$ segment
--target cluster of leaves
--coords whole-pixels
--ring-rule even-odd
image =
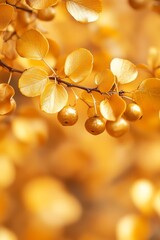
[[[0,4],[0,10],[2,13],[0,17],[1,43],[0,49],[4,49],[4,40],[6,37],[7,30],[10,26],[14,29],[6,41],[13,40],[15,47],[15,54],[11,54],[11,59],[18,57],[34,60],[33,66],[23,70],[14,69],[1,60],[0,65],[10,71],[10,76],[8,84],[1,84],[1,88],[4,93],[1,99],[1,115],[11,112],[15,107],[15,102],[13,99],[14,91],[10,84],[11,77],[13,72],[20,73],[19,84],[19,88],[22,94],[28,97],[35,97],[40,96],[40,106],[43,111],[51,114],[61,112],[65,106],[71,106],[68,96],[68,88],[72,89],[75,97],[74,109],[79,98],[86,103],[88,107],[88,117],[92,119],[88,126],[88,121],[86,124],[86,129],[93,134],[98,134],[104,131],[106,121],[109,122],[108,132],[114,136],[121,136],[128,128],[128,123],[123,119],[124,115],[127,120],[138,120],[142,117],[141,110],[145,112],[147,102],[147,107],[154,108],[158,113],[160,109],[160,100],[159,60],[158,51],[151,49],[148,66],[143,65],[137,66],[128,60],[117,58],[112,59],[110,65],[110,69],[106,69],[101,72],[94,72],[94,59],[92,53],[88,50],[84,48],[77,49],[69,54],[64,61],[57,65],[53,68],[48,61],[48,58],[54,59],[58,51],[58,47],[54,40],[48,39],[34,26],[30,30],[26,27],[19,38],[13,18],[17,23],[19,19],[15,14],[15,10],[26,11],[33,13],[34,9],[40,11],[57,4],[57,0],[43,1],[33,1],[27,0],[25,3],[21,1],[10,1]],[[95,21],[98,17],[98,15],[101,10],[101,1],[83,1],[76,0],[72,1],[66,1],[66,5],[68,10],[78,21],[85,22]],[[86,87],[78,84],[81,82],[92,77],[93,87]],[[139,78],[139,68],[148,71],[148,76],[144,79]],[[76,115],[76,120],[69,124],[70,119],[65,121],[66,125],[72,125],[78,120]],[[136,103],[137,105],[128,110],[129,103]],[[1,51],[1,59],[6,58],[6,52]],[[120,128],[120,133],[117,134],[117,123]],[[70,113],[66,112],[64,117],[70,117]],[[130,91],[123,90],[129,86]],[[73,90],[74,88],[79,89],[78,93]],[[137,107],[139,107],[139,112],[137,116]],[[135,87],[133,82],[138,82]],[[15,35],[15,39],[11,38]]]
[[[3,14],[0,19],[3,19],[5,25],[11,21],[13,16],[13,12],[15,9],[19,9],[35,15],[41,20],[43,20],[48,21],[53,19],[54,17],[54,12],[53,7],[55,7],[59,4],[60,0],[38,0],[40,1],[34,0],[27,0],[23,1],[19,0],[1,0],[0,3],[4,3],[5,4],[1,4],[1,10]],[[81,22],[92,22],[98,19],[99,14],[102,10],[102,5],[101,0],[86,0],[65,0],[66,8],[73,18]],[[4,19],[3,17],[7,12],[7,14]],[[9,14],[10,10],[12,14]]]

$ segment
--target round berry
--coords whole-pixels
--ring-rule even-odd
[[[38,11],[37,17],[41,20],[44,21],[49,21],[53,20],[53,19],[55,16],[55,9],[52,7],[48,7],[50,8],[43,9]]]
[[[134,121],[139,120],[142,116],[142,111],[139,105],[138,105],[134,103],[130,103],[129,105],[128,103],[126,110],[124,114],[125,118],[130,121]]]
[[[121,118],[116,121],[107,121],[106,125],[106,129],[110,136],[111,135],[113,137],[119,137],[125,134],[129,129],[129,124],[125,119]]]
[[[95,117],[91,117],[86,120],[85,125],[86,130],[90,133],[94,135],[97,135],[102,133],[105,129],[105,120],[104,120],[101,118],[97,116],[93,116]]]
[[[57,116],[60,123],[64,126],[71,126],[75,124],[77,122],[78,118],[78,114],[76,109],[74,108],[76,107],[69,106],[65,106],[58,114]]]

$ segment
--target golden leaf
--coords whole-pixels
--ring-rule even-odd
[[[110,121],[115,121],[120,117],[121,117],[124,112],[126,108],[126,103],[118,94],[114,94],[108,99],[103,100],[100,104],[100,109],[102,116],[106,119]]]
[[[160,63],[160,53],[158,49],[153,47],[152,46],[149,50],[149,54],[148,57],[147,62],[149,66],[150,70],[154,70],[154,68],[156,68]]]
[[[118,83],[123,84],[125,84],[131,82],[135,80],[138,74],[138,72],[136,66],[134,64],[127,60],[118,58],[114,58],[111,62],[110,66],[113,73],[117,78]]]
[[[32,29],[27,31],[17,40],[16,48],[18,53],[21,57],[22,57],[34,59],[40,60],[44,58],[48,52],[49,49],[49,45],[47,40],[39,31]]]
[[[136,90],[142,81],[148,78],[152,78],[153,76],[153,75],[146,65],[142,64],[138,64],[140,65],[137,65],[138,76],[137,77],[135,80],[129,83],[122,86],[121,87],[123,90],[128,92]]]
[[[58,0],[26,0],[27,4],[31,7],[38,10],[47,8],[56,4],[57,4]]]
[[[6,4],[0,4],[0,31],[1,31],[8,26],[12,19],[14,14],[14,9],[13,7]]]
[[[83,80],[87,77],[88,77],[92,70],[93,64],[93,57],[91,53],[87,49],[81,48],[79,49],[74,51],[70,54],[67,56],[64,69],[65,73],[72,81],[77,83]]]
[[[141,106],[143,111],[148,113],[150,111],[157,111],[157,113],[160,109],[160,79],[154,78],[150,78],[145,80],[140,84],[140,85],[136,91],[132,94],[133,99]]]
[[[93,22],[97,20],[99,16],[99,14],[102,10],[101,0],[70,0],[66,1],[66,6],[68,11],[77,21],[82,22]]]
[[[46,85],[45,89],[41,96],[40,103],[41,101],[41,108],[44,112],[49,113],[56,113],[60,111],[67,103],[68,99],[68,94],[66,90],[63,86],[58,84],[54,82],[50,82],[50,83]]]
[[[15,105],[15,101],[14,101],[13,97],[15,93],[14,89],[9,84],[5,83],[1,83],[0,86],[0,115],[3,115],[8,113],[11,112]]]
[[[101,114],[99,106],[96,106],[96,110],[95,108],[94,105],[93,107],[89,107],[87,111],[87,116],[90,118],[96,116],[101,116]]]
[[[104,100],[104,96],[97,92],[92,92],[92,94],[85,91],[84,91],[81,96],[82,99],[90,106],[94,106],[94,99],[96,103],[99,104],[100,104],[100,102]]]
[[[98,89],[102,92],[108,92],[112,87],[115,82],[115,77],[112,72],[108,69],[102,72],[97,73],[95,77],[95,82],[97,86],[98,84]]]
[[[60,51],[60,49],[58,45],[54,40],[48,39],[47,38],[49,45],[49,50],[46,56],[45,55],[45,60],[50,66],[55,67],[56,63],[57,63],[57,59],[59,55]],[[26,68],[29,68],[34,66],[45,70],[45,71],[49,73],[47,74],[51,74],[53,73],[51,69],[51,67],[50,69],[43,60],[39,61],[41,60],[31,59],[27,59],[25,64]]]
[[[49,79],[48,78],[48,73],[43,70],[39,68],[33,67],[23,72],[19,80],[19,87],[22,94],[29,97],[34,97],[40,95],[44,89],[44,88],[47,83]]]

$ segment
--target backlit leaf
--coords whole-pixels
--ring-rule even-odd
[[[34,67],[29,69],[25,71],[24,71],[19,80],[19,87],[22,94],[29,97],[34,97],[40,95],[44,89],[45,85],[47,84],[48,78],[48,73],[43,70],[39,68]]]
[[[96,103],[99,104],[100,104],[100,102],[104,100],[104,96],[97,92],[92,92],[92,94],[85,91],[84,91],[81,96],[82,99],[90,106],[94,106],[94,99]]]
[[[99,106],[100,105],[96,106],[96,110],[94,106],[93,107],[89,107],[87,111],[87,115],[89,118],[92,117],[97,116],[95,115],[100,116],[101,116],[101,114]]]
[[[103,100],[100,104],[100,111],[103,117],[108,120],[110,121],[114,121],[118,119],[120,117],[121,117],[124,112],[126,108],[126,103],[118,94],[114,94],[108,99]]]
[[[12,110],[13,106],[14,104],[15,106],[15,102],[13,98],[13,97],[15,93],[14,89],[9,84],[5,83],[1,83],[0,86],[0,115],[3,115],[8,113]]]
[[[49,45],[47,40],[39,31],[32,29],[27,31],[17,40],[16,48],[18,53],[21,57],[22,57],[34,59],[40,60],[44,58],[48,52],[49,48]]]
[[[102,72],[97,73],[95,77],[95,82],[97,86],[98,84],[98,89],[102,92],[108,92],[112,87],[115,81],[115,77],[112,72],[108,69]]]
[[[58,0],[26,0],[27,4],[31,7],[38,10],[47,8],[56,4],[57,4]]]
[[[45,55],[45,60],[50,66],[55,67],[57,60],[58,57],[60,52],[60,49],[58,45],[54,40],[48,39],[47,38],[49,45],[49,50],[46,56]],[[49,73],[47,74],[52,74],[52,71],[46,64],[43,60],[39,61],[41,60],[31,59],[27,59],[25,64],[26,68],[29,68],[35,66],[39,68],[43,69],[47,72]]]
[[[143,111],[147,112],[152,111],[157,111],[157,113],[160,109],[160,79],[153,78],[149,78],[149,79],[144,80],[140,85],[138,89],[134,92],[132,96],[135,101],[142,107]]]
[[[142,64],[138,64],[140,65],[137,65],[138,76],[137,77],[135,80],[127,84],[123,84],[123,86],[121,86],[121,90],[122,89],[125,91],[130,92],[136,90],[142,81],[146,79],[154,77],[153,76],[153,75],[146,65]]]
[[[148,57],[147,62],[149,66],[150,70],[154,70],[154,68],[156,68],[160,63],[160,53],[158,49],[153,47],[152,46],[149,50],[149,54]]]
[[[12,6],[5,4],[0,4],[0,31],[1,31],[8,26],[12,19],[14,14],[14,8]]]
[[[49,113],[56,113],[60,111],[67,103],[68,99],[68,94],[65,88],[61,85],[57,84],[54,82],[50,82],[50,83],[46,85],[44,92],[42,93],[40,101],[41,101],[41,108],[44,112]]]
[[[118,58],[114,58],[111,62],[110,67],[112,72],[117,78],[118,83],[123,84],[125,84],[131,82],[135,80],[138,74],[138,72],[136,66],[132,63],[130,61]]]
[[[66,75],[74,82],[78,82],[77,83],[85,79],[91,73],[93,65],[93,57],[91,53],[87,49],[81,48],[79,49],[74,51],[70,54],[66,58],[64,70]]]
[[[66,5],[67,9],[69,12],[77,21],[82,22],[93,22],[97,20],[99,16],[99,13],[102,11],[101,0],[68,0],[67,2],[66,0]]]

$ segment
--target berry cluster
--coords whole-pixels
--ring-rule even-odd
[[[127,106],[126,110],[124,113],[124,117],[122,117],[115,121],[106,121],[102,116],[98,116],[96,115],[88,118],[85,123],[85,127],[87,131],[91,134],[96,135],[98,135],[102,133],[106,130],[107,130],[108,134],[114,137],[119,137],[125,134],[129,129],[129,125],[128,121],[135,121],[139,120],[142,116],[142,111],[140,107],[140,106],[135,103],[129,103]],[[76,108],[71,106],[65,106],[58,114],[57,116],[60,123],[64,126],[71,126],[75,124],[77,122],[78,118],[78,113]]]

